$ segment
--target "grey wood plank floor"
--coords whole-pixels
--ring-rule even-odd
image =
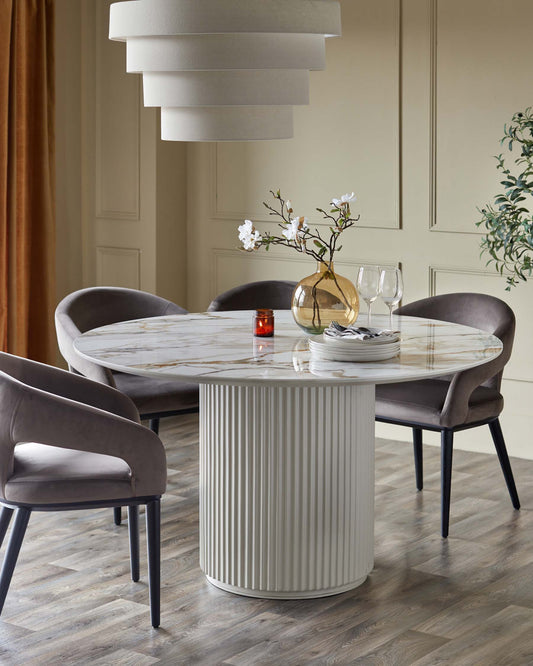
[[[376,442],[376,495],[375,568],[366,583],[352,592],[320,600],[290,601],[258,600],[235,596],[209,586],[198,567],[198,421],[195,415],[162,421],[161,435],[168,451],[169,487],[162,508],[162,628],[153,630],[149,622],[146,558],[143,551],[140,583],[132,583],[129,576],[127,525],[113,526],[111,510],[33,515],[0,623],[0,664],[75,664],[141,666],[153,664],[294,665],[312,664],[457,665],[533,664],[533,461],[512,460],[523,509],[514,512],[495,456],[455,451],[450,538],[446,541],[439,537],[439,449],[425,447],[425,490],[418,494],[415,489],[411,446],[383,439]]]

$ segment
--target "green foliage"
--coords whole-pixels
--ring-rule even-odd
[[[503,154],[496,156],[497,168],[504,177],[500,182],[504,189],[504,193],[496,195],[493,202],[480,210],[482,217],[476,224],[485,228],[486,233],[481,242],[482,253],[490,255],[487,264],[494,263],[500,274],[506,274],[507,290],[530,277],[533,269],[533,208],[532,204],[533,190],[533,108],[529,107],[523,112],[515,113],[510,124],[504,126],[504,136],[500,143],[515,156],[513,171],[507,166]]]

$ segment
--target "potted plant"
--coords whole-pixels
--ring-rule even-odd
[[[514,165],[510,169],[503,154],[496,156],[497,168],[504,177],[500,182],[504,189],[502,193],[495,196],[493,203],[481,208],[482,219],[477,222],[477,226],[485,226],[486,232],[481,244],[482,252],[490,255],[487,264],[494,263],[501,274],[506,273],[507,283],[507,290],[531,276],[533,267],[533,210],[531,197],[533,196],[533,110],[531,106],[524,111],[515,113],[510,124],[504,126],[504,135],[501,142],[514,157]]]

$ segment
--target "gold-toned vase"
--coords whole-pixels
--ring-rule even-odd
[[[359,298],[355,287],[350,280],[335,273],[333,263],[327,264],[319,261],[316,272],[300,281],[295,289],[292,300],[292,313],[297,324],[306,332],[310,334],[321,334],[333,320],[344,326],[352,324],[356,320],[359,310]]]

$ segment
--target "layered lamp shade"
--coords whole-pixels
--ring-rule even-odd
[[[325,37],[340,35],[340,3],[334,0],[131,0],[111,4],[109,38],[127,43],[127,72],[143,73],[144,106],[161,107],[161,139],[178,141],[229,141],[289,138],[293,136],[293,106],[309,104],[309,71],[325,69]]]

